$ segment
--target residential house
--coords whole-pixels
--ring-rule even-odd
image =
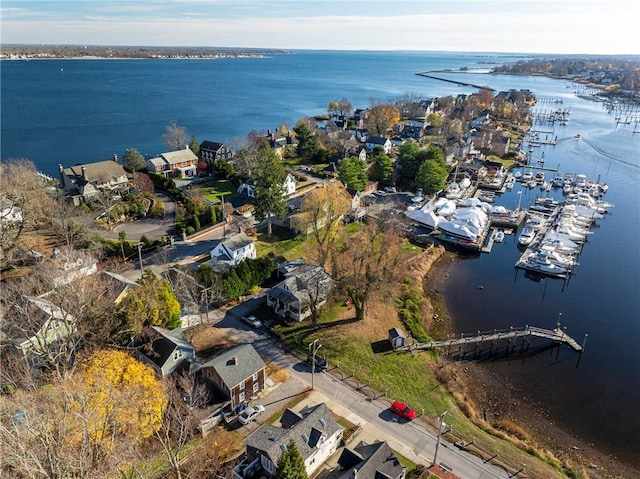
[[[211,259],[208,263],[215,271],[224,271],[237,265],[246,259],[256,259],[256,249],[254,240],[249,237],[243,231],[237,234],[218,243],[211,251]]]
[[[284,135],[280,133],[276,130],[276,133],[270,132],[272,131],[268,129],[266,138],[270,146],[277,155],[281,159],[285,157],[285,153],[286,149],[294,151],[297,146],[298,142],[295,136],[289,131]]]
[[[150,366],[162,378],[169,376],[175,372],[183,370],[190,372],[194,372],[202,365],[196,357],[195,348],[186,338],[181,328],[170,330],[161,327],[151,326],[143,335],[147,342],[141,345],[136,348],[136,356],[138,360]]]
[[[491,123],[490,117],[488,111],[483,111],[480,115],[469,122],[468,128],[471,129],[476,128],[474,129],[479,129]]]
[[[355,137],[356,139],[361,142],[366,142],[367,140],[371,135],[370,131],[368,129],[358,128],[354,130]]]
[[[53,284],[57,287],[68,284],[77,279],[92,275],[97,272],[97,260],[87,252],[75,250],[70,248],[64,248],[62,249],[54,248],[52,257],[43,264],[49,274],[52,278]]]
[[[0,200],[0,228],[14,224],[22,223],[23,219],[23,214],[21,209],[15,206],[13,201],[6,197],[2,197]]]
[[[283,196],[286,197],[291,195],[295,193],[296,189],[296,178],[292,174],[288,173],[283,183]],[[242,195],[243,194],[250,198],[255,198],[255,186],[247,183],[243,183],[238,187],[237,192]]]
[[[274,475],[278,462],[289,444],[292,440],[304,461],[307,474],[310,478],[337,449],[342,439],[344,428],[337,423],[327,405],[323,403],[314,406],[306,407],[298,413],[290,409],[286,409],[280,421],[281,427],[269,424],[263,425],[245,440],[246,458],[243,462],[233,470],[232,478],[237,479],[242,479],[254,477],[269,477]]]
[[[377,442],[370,445],[361,440],[355,448],[344,448],[338,460],[336,468],[324,479],[404,479],[406,474],[406,469],[399,461],[390,447],[387,442]]]
[[[119,274],[107,271],[101,271],[101,278],[103,282],[103,290],[102,295],[108,298],[117,306],[129,293],[133,289],[140,288],[141,285]]]
[[[79,164],[65,169],[60,163],[59,168],[61,186],[67,195],[71,197],[76,205],[80,205],[80,199],[87,203],[99,195],[103,193],[115,196],[120,196],[129,190],[129,179],[122,165],[118,164],[117,155],[113,155],[115,159],[91,163]]]
[[[274,309],[275,313],[283,317],[288,317],[297,321],[302,321],[311,315],[314,308],[319,308],[323,306],[329,297],[334,285],[334,281],[322,267],[308,264],[303,264],[291,269],[285,274],[285,279],[266,292],[266,301],[268,306]]]
[[[163,153],[157,157],[147,160],[147,171],[166,177],[176,177],[183,178],[196,175],[197,169],[198,157],[186,145],[184,149]]]
[[[387,138],[375,136],[371,136],[366,139],[366,147],[368,151],[372,151],[376,148],[381,148],[386,154],[390,154],[392,146],[391,141]]]
[[[233,150],[222,143],[209,141],[203,141],[200,145],[200,156],[201,160],[206,161],[210,167],[216,159],[223,159],[229,162],[233,159]]]
[[[3,318],[1,329],[2,343],[10,345],[16,350],[34,367],[40,365],[40,356],[47,356],[50,350],[58,342],[76,333],[76,321],[74,317],[59,306],[52,303],[47,299],[45,294],[39,297],[23,296],[22,301],[13,306],[21,309],[17,315],[20,320],[7,321]],[[5,317],[12,317],[14,312],[10,309],[4,313]]]
[[[499,127],[491,126],[487,126],[477,132],[474,141],[478,148],[492,154],[499,156],[503,156],[508,153],[510,144],[510,139]]]
[[[361,162],[365,163],[367,162],[367,149],[364,147],[360,149],[357,155]]]
[[[266,364],[250,344],[242,344],[229,349],[202,365],[200,369],[202,374],[202,378],[210,382],[231,401],[231,407],[235,409],[236,405],[245,404],[256,397],[265,389],[266,381]]]

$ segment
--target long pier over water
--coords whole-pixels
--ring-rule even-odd
[[[587,338],[586,334],[582,345],[568,335],[559,326],[552,330],[528,326],[525,327],[513,328],[483,332],[471,335],[463,335],[459,338],[440,341],[434,341],[427,343],[420,343],[396,348],[397,351],[429,350],[440,348],[450,348],[461,347],[471,344],[481,345],[484,343],[491,344],[501,340],[513,341],[514,345],[518,338],[522,338],[523,342],[533,337],[548,339],[556,343],[564,343],[571,347],[575,352],[583,352]]]
[[[438,77],[431,74],[431,72],[419,72],[415,75],[437,80],[451,83],[462,86],[467,86],[479,89],[485,89],[491,91],[495,91],[494,89],[487,86],[483,86],[465,82]],[[456,73],[454,72],[448,72],[451,73]]]

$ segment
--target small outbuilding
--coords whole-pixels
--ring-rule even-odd
[[[396,327],[389,329],[388,334],[388,338],[391,345],[394,349],[405,346],[406,340],[406,336],[404,332],[400,329]]]

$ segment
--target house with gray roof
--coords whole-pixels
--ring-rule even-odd
[[[75,204],[79,204],[79,200],[81,197],[84,202],[88,202],[100,194],[105,193],[116,196],[120,196],[129,190],[129,180],[127,174],[122,165],[118,164],[117,155],[113,155],[115,159],[91,163],[79,164],[65,169],[60,163],[59,168],[61,186],[67,195],[73,198]]]
[[[211,260],[206,263],[216,271],[221,272],[237,265],[246,259],[256,259],[256,249],[254,240],[245,233],[241,232],[218,243],[211,251]]]
[[[275,313],[283,317],[288,317],[297,321],[301,321],[312,315],[312,308],[320,308],[325,304],[333,289],[334,281],[322,266],[304,264],[290,265],[285,275],[285,279],[266,292],[266,301],[268,306],[274,309]]]
[[[136,349],[136,355],[137,359],[153,368],[159,376],[164,378],[180,370],[191,372],[198,370],[201,364],[196,357],[194,345],[187,340],[181,328],[170,330],[152,325],[147,336],[148,341],[143,345]]]
[[[406,471],[386,442],[378,442],[370,445],[362,441],[353,449],[347,448],[343,449],[336,467],[325,479],[404,479]]]
[[[337,449],[341,443],[344,428],[337,423],[327,405],[323,403],[306,407],[298,413],[289,409],[285,410],[280,422],[280,427],[270,424],[263,425],[245,440],[246,458],[233,472],[233,479],[243,479],[251,477],[272,476],[275,472],[279,460],[290,441],[294,442],[304,461],[308,476],[311,477]]]
[[[242,344],[227,350],[201,366],[202,376],[205,380],[209,381],[225,395],[230,399],[232,408],[256,398],[265,388],[266,378],[266,365],[254,348],[249,344]]]

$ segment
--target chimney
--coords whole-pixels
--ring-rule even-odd
[[[82,175],[83,179],[87,180],[87,177],[86,170],[85,166],[83,166],[81,167]]]
[[[232,359],[233,363],[233,365],[238,365],[238,358],[234,356]]]

